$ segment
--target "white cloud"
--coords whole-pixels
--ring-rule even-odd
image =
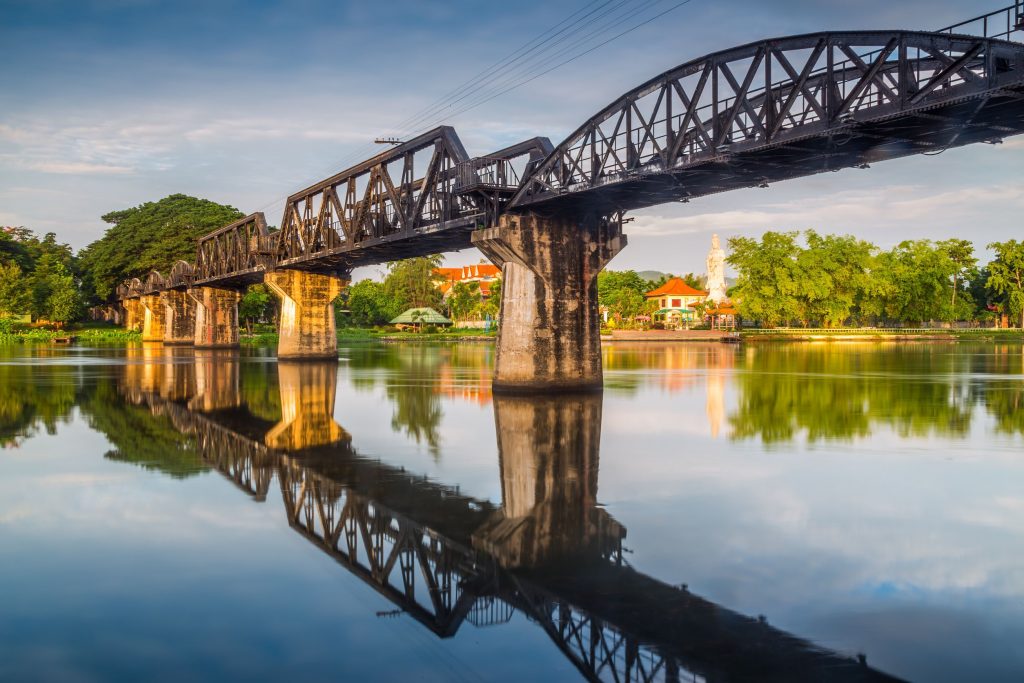
[[[45,173],[68,174],[123,174],[132,172],[132,168],[125,166],[80,162],[35,162],[28,165],[30,169]]]
[[[639,215],[629,229],[630,234],[649,236],[684,235],[701,233],[770,230],[798,230],[811,229],[860,233],[865,226],[888,226],[926,223],[938,219],[947,224],[962,218],[967,226],[976,217],[979,206],[1001,205],[1005,209],[1024,210],[1024,196],[1014,184],[989,186],[970,186],[936,192],[920,185],[903,185],[832,192],[824,195],[779,202],[746,202],[750,208],[726,210],[685,216]]]

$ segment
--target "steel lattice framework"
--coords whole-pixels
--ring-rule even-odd
[[[470,246],[470,232],[495,217],[498,196],[509,196],[520,180],[520,168],[543,157],[552,147],[545,138],[535,138],[478,159],[470,159],[453,128],[441,126],[290,196],[286,203],[275,253],[277,267],[331,271]]]
[[[255,213],[201,238],[192,274],[179,265],[164,286],[179,289],[193,285],[240,288],[260,280],[264,271],[280,268],[343,274],[356,267],[470,246],[472,230],[495,225],[503,213],[532,211],[620,219],[624,211],[793,178],[915,154],[937,154],[949,148],[977,142],[993,142],[1024,131],[1024,44],[1002,39],[1017,38],[1024,29],[1024,15],[1017,5],[935,32],[876,31],[818,33],[756,42],[693,60],[657,76],[614,101],[553,149],[547,138],[534,138],[482,157],[470,158],[452,127],[441,126],[287,197],[279,232],[269,234],[263,214]],[[141,289],[127,281],[117,290],[119,300],[139,296]]]
[[[263,212],[256,212],[200,238],[197,246],[196,261],[192,274],[192,281],[194,285],[213,284],[220,286],[243,286],[261,281],[263,273],[273,263],[271,258],[278,235],[269,233]]]
[[[980,37],[937,33],[875,32],[819,33],[753,43],[695,60],[659,75],[616,100],[574,132],[523,183],[510,204],[514,211],[549,206],[563,211],[632,209],[923,152],[935,152],[954,146],[997,139],[1024,131],[1024,45]]]
[[[186,289],[192,285],[193,279],[193,266],[189,262],[182,260],[178,260],[171,268],[165,282],[165,289]]]
[[[147,295],[156,294],[166,289],[166,284],[165,279],[158,271],[154,270],[149,272],[146,277],[142,282],[142,293]]]

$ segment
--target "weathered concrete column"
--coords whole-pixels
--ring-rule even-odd
[[[142,307],[143,320],[142,341],[147,342],[163,342],[165,334],[165,315],[164,308],[159,294],[141,296],[140,300]]]
[[[207,287],[189,289],[188,296],[196,302],[194,343],[197,348],[229,348],[238,346],[238,303],[241,297],[238,291]]]
[[[494,382],[494,390],[530,391],[537,390],[601,390],[602,375],[597,287],[597,274],[627,244],[618,222],[590,218],[586,219],[548,218],[528,214],[503,216],[497,226],[473,232],[473,244],[503,270],[502,298]]]
[[[144,318],[142,302],[137,298],[124,299],[125,317],[125,326],[128,331],[141,331],[143,326]]]
[[[306,363],[288,363],[278,364],[279,387],[282,417],[280,422],[269,430],[265,438],[265,444],[271,448],[292,451],[328,445],[352,438],[333,418],[336,395],[338,364],[331,360]]]
[[[279,335],[278,356],[279,360],[337,359],[337,337],[333,302],[342,292],[349,282],[338,276],[291,270],[279,270],[266,273],[264,283],[282,300],[279,318]]]
[[[602,405],[600,393],[537,395],[494,395],[494,406],[502,489],[502,509],[473,534],[473,545],[498,559],[505,568],[542,566],[569,557],[614,557],[620,551],[625,529],[597,505],[597,496]]]
[[[169,290],[161,293],[161,300],[164,307],[165,323],[165,330],[164,343],[170,345],[190,345],[195,343],[195,316],[196,304],[186,292],[178,290]]]

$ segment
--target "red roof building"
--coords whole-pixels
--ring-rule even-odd
[[[679,277],[672,277],[661,286],[646,293],[645,297],[649,300],[655,300],[660,308],[654,314],[655,319],[674,326],[694,321],[696,317],[693,306],[706,300],[709,292],[693,288]]]
[[[457,282],[478,282],[482,297],[486,299],[490,293],[490,283],[501,276],[501,268],[489,263],[480,263],[461,267],[442,267],[434,269],[434,273],[438,280],[438,286],[446,297]]]
[[[692,287],[679,277],[673,277],[660,287],[645,294],[646,298],[653,298],[663,296],[684,296],[705,298],[708,294],[708,291],[699,290]]]

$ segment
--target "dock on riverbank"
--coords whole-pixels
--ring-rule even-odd
[[[602,335],[602,342],[695,342],[732,341],[737,339],[736,332],[729,330],[648,330],[644,331],[638,330],[613,330],[610,335]]]

